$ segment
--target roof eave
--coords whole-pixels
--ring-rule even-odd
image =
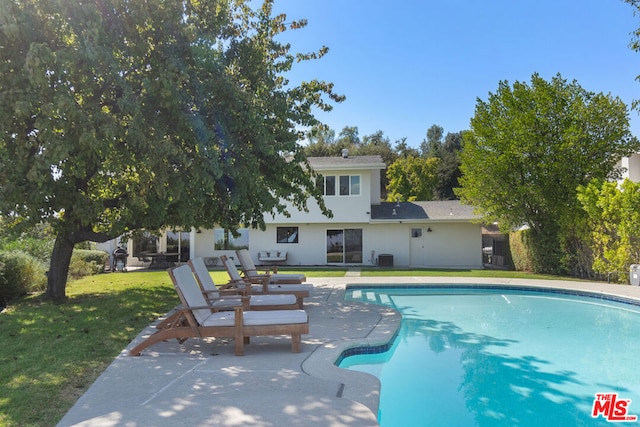
[[[316,171],[337,170],[381,170],[386,168],[386,166],[383,162],[382,164],[355,164],[347,165],[349,164],[337,165],[311,165],[311,168]]]
[[[479,218],[431,218],[427,219],[421,218],[416,219],[408,218],[386,218],[382,219],[370,219],[368,223],[397,223],[401,222],[422,223],[471,223],[477,220]]]

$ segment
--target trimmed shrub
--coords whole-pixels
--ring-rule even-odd
[[[92,275],[104,272],[104,267],[108,260],[109,254],[103,251],[94,250],[74,249],[69,268],[69,276],[73,278],[77,278],[89,275]]]
[[[46,288],[47,281],[45,264],[24,251],[15,250],[13,251],[0,251],[0,303],[8,301],[12,299],[26,294],[30,292],[41,291]]]

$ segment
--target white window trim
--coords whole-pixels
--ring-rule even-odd
[[[358,174],[332,174],[328,175],[323,175],[323,197],[360,197],[362,194],[362,175]],[[349,181],[348,186],[349,194],[340,194],[340,178],[347,176]],[[327,177],[331,177],[335,178],[334,183],[334,194],[327,194]],[[358,177],[358,182],[359,194],[351,194],[352,186],[352,177]]]

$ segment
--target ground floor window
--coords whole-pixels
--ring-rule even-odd
[[[166,253],[175,253],[179,254],[179,259],[181,262],[185,262],[189,260],[190,250],[190,233],[185,231],[168,231],[166,235]]]
[[[147,231],[140,231],[135,233],[132,237],[133,254],[131,255],[134,257],[141,257],[149,253],[158,253],[158,238],[154,235]]]
[[[327,230],[326,239],[326,257],[327,263],[362,263],[362,229],[334,229],[332,230]]]
[[[298,227],[277,227],[277,243],[298,243]]]
[[[230,230],[220,228],[216,228],[214,231],[214,250],[230,250],[249,249],[249,229],[243,228],[238,229],[235,237]]]

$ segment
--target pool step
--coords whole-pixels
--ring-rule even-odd
[[[372,292],[365,291],[359,290],[354,290],[351,295],[353,300],[357,301],[373,303],[387,305],[391,306],[393,303],[390,296],[387,294]]]

